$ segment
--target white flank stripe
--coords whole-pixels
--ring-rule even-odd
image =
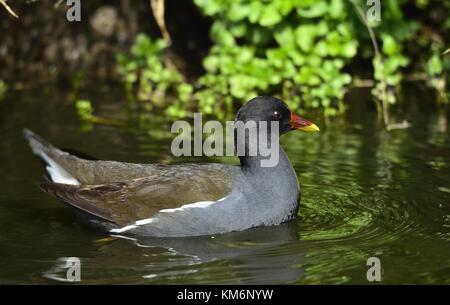
[[[135,222],[135,225],[140,226],[140,225],[144,225],[150,223],[154,222],[153,221],[153,218],[150,218],[141,220]]]
[[[159,212],[166,213],[170,213],[178,211],[182,211],[187,209],[196,208],[205,208],[213,204],[224,200],[227,197],[225,197],[215,201],[202,201],[194,203],[184,205],[178,208],[170,209],[164,209],[159,211]]]
[[[154,219],[152,218],[147,218],[149,219],[145,219],[137,221],[132,225],[128,225],[121,228],[113,229],[110,230],[111,233],[120,233],[133,229],[137,228],[139,226],[147,224],[152,223]]]
[[[159,212],[164,213],[169,213],[178,211],[182,211],[187,209],[196,208],[205,208],[213,204],[224,200],[227,197],[225,197],[215,201],[202,201],[194,203],[184,205],[178,208],[170,209],[164,209],[159,211]],[[136,221],[134,224],[125,226],[121,228],[113,229],[110,230],[111,233],[120,233],[133,229],[137,228],[139,226],[145,225],[154,222],[155,218],[147,218],[149,219],[144,219]]]
[[[110,232],[113,233],[121,233],[129,230],[132,229],[136,228],[136,225],[129,225],[124,227],[116,229],[111,229]]]

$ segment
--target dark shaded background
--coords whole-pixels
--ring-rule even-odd
[[[118,51],[127,50],[138,33],[143,32],[153,37],[160,36],[160,32],[152,14],[149,1],[142,0],[136,1],[127,0],[113,1],[81,1],[81,22],[68,22],[66,18],[67,5],[65,0],[59,6],[55,6],[58,1],[47,1],[25,2],[9,1],[8,3],[18,15],[19,19],[13,17],[1,6],[0,11],[0,30],[2,34],[0,40],[0,78],[10,82],[38,80],[42,82],[59,78],[68,78],[78,71],[83,70],[87,76],[107,78],[111,75],[115,55]],[[190,75],[200,74],[201,70],[201,60],[206,54],[211,44],[208,33],[211,22],[201,14],[192,1],[167,0],[165,10],[166,23],[173,40],[169,56],[178,58],[179,68]]]

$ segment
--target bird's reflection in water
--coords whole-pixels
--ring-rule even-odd
[[[301,249],[297,231],[297,221],[293,221],[277,226],[256,228],[240,232],[236,232],[211,236],[176,238],[133,238],[116,235],[117,239],[102,244],[100,251],[105,255],[101,255],[101,263],[104,267],[130,269],[130,264],[134,264],[133,269],[138,271],[140,280],[130,280],[133,276],[127,272],[128,279],[133,282],[168,283],[181,277],[188,276],[187,282],[197,281],[202,284],[202,274],[211,281],[211,272],[216,272],[217,283],[263,284],[268,283],[275,284],[288,283],[300,279],[303,274],[303,269],[298,267],[305,253],[298,249],[298,255],[292,255],[292,246]],[[119,282],[126,279],[119,277],[115,279]],[[137,247],[133,247],[129,244],[134,243]],[[95,262],[97,268],[99,262]]]

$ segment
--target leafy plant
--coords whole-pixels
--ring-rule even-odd
[[[266,1],[248,1],[194,0],[204,13],[214,19],[210,34],[215,44],[203,62],[207,73],[198,80],[203,87],[197,95],[202,110],[212,113],[221,108],[229,109],[233,100],[244,100],[259,94],[273,94],[280,95],[294,108],[323,108],[326,115],[332,115],[342,110],[342,100],[345,92],[344,88],[351,82],[351,76],[343,71],[344,66],[357,52],[358,45],[348,17],[348,4],[343,0],[323,1],[286,1],[282,0]]]
[[[436,90],[439,103],[444,104],[448,104],[450,94],[447,87],[448,86],[446,74],[450,69],[450,63],[443,58],[448,51],[440,52],[442,48],[441,44],[436,43],[433,47],[433,52],[431,56],[428,60],[425,65],[425,69],[427,76],[427,84],[432,88]]]
[[[81,119],[87,121],[92,121],[94,117],[93,112],[94,111],[90,101],[88,100],[77,100],[75,103],[75,108],[76,106],[77,113],[80,118]]]
[[[400,85],[403,76],[399,69],[407,66],[410,60],[402,54],[402,47],[390,34],[384,34],[382,37],[383,45],[382,52],[378,54],[373,58],[374,78],[377,81],[375,86],[372,90],[372,94],[376,100],[380,101],[381,107],[380,114],[382,114],[385,126],[389,129],[393,126],[389,119],[388,110],[389,105],[395,104],[397,99],[394,89]],[[407,127],[407,123],[402,125],[396,125]]]
[[[118,126],[122,127],[125,126],[125,122],[121,120],[117,119],[105,118],[94,115],[94,109],[90,100],[79,99],[75,101],[75,106],[78,116],[82,123],[82,129],[87,131],[92,129],[92,125],[95,124],[107,125]]]
[[[166,109],[167,113],[175,117],[181,117],[185,115],[185,108],[186,104],[190,99],[193,89],[191,85],[185,82],[183,76],[174,68],[167,66],[164,62],[164,56],[165,42],[161,39],[152,40],[144,34],[139,34],[129,53],[118,53],[117,58],[118,70],[127,91],[132,99],[135,97],[140,102],[147,102],[143,104],[148,110],[154,107]]]
[[[372,93],[388,130],[390,123],[387,109],[397,101],[397,92],[406,75],[423,80],[439,92],[440,100],[446,102],[448,97],[447,73],[450,69],[448,61],[443,55],[450,27],[450,18],[436,20],[434,26],[430,27],[426,18],[434,20],[433,9],[445,8],[450,10],[450,1],[444,1],[438,4],[425,0],[412,2],[404,0],[382,2],[382,22],[368,22],[364,17],[369,4],[363,0],[233,0],[193,0],[204,14],[212,19],[210,34],[213,45],[203,61],[204,74],[192,83],[188,83],[180,72],[166,61],[165,55],[166,43],[160,39],[153,40],[143,34],[138,35],[130,52],[117,55],[118,70],[131,99],[137,100],[145,109],[162,108],[172,117],[182,117],[197,106],[202,112],[222,117],[234,113],[235,105],[257,95],[269,94],[281,97],[294,109],[321,110],[326,117],[342,113],[345,109],[343,98],[360,64],[368,71],[375,84]],[[411,18],[405,16],[404,7],[429,11],[431,16]]]

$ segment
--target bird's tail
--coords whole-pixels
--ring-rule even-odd
[[[46,165],[46,170],[51,181],[58,183],[78,185],[80,184],[76,178],[75,178],[66,170],[58,163],[58,159],[60,159],[69,154],[55,147],[43,139],[39,136],[28,129],[24,129],[23,132],[24,137],[26,138],[34,154],[40,158]]]

